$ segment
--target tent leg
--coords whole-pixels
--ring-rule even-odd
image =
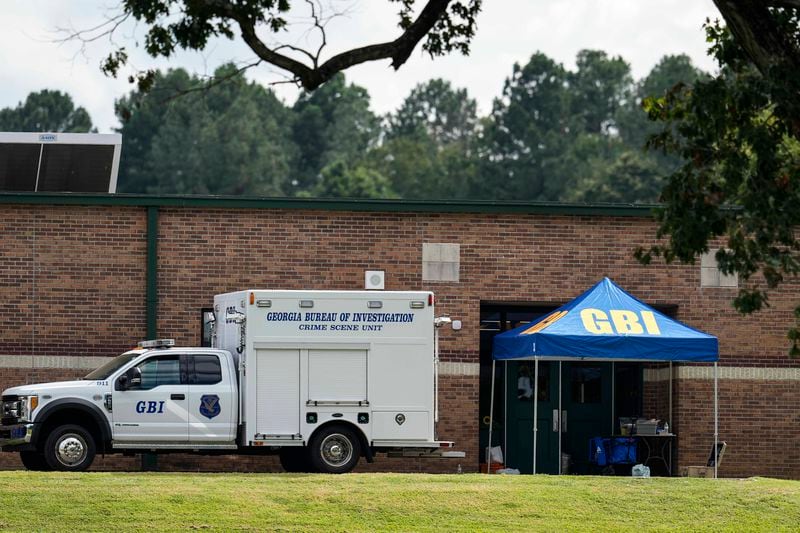
[[[614,422],[615,418],[615,376],[616,378],[615,369],[615,363],[613,360],[611,363],[611,423],[611,427],[609,435],[615,435],[615,426]]]
[[[714,364],[714,478],[718,478],[718,441],[719,433],[718,435],[719,425],[718,402],[718,365],[716,361]]]
[[[672,430],[674,433],[673,410],[673,364],[671,360],[669,363],[669,392],[668,419],[668,423],[672,425]]]
[[[492,366],[491,389],[490,403],[489,428],[487,459],[487,474],[491,474],[492,457],[491,456],[492,439],[493,421],[495,386],[495,374],[496,362],[493,358]]]
[[[503,421],[503,453],[506,454],[508,449],[507,444],[507,429],[508,425],[507,422],[508,418],[507,414],[508,400],[508,362],[504,361],[504,397],[503,404],[504,402],[503,410],[504,414]]]
[[[537,463],[536,459],[537,453],[538,419],[538,379],[539,363],[538,358],[534,360],[534,395],[533,399],[534,409],[533,418],[534,416],[533,425],[533,473],[535,476]]]
[[[562,361],[559,360],[559,367],[558,371],[559,375],[558,384],[559,382],[558,391],[558,412],[557,416],[558,426],[558,472],[560,476],[562,473],[562,462],[561,458],[562,454],[562,414],[563,416],[562,407]]]

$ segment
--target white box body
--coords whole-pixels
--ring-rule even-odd
[[[330,421],[345,420],[353,423],[374,447],[400,442],[417,443],[434,441],[435,396],[434,369],[434,315],[433,296],[431,292],[355,291],[289,291],[248,290],[218,295],[214,299],[216,322],[213,346],[238,354],[240,381],[240,420],[243,427],[243,445],[292,443],[307,444],[315,429]],[[244,318],[244,323],[226,320],[226,316]],[[315,413],[318,421],[311,424],[306,416]]]

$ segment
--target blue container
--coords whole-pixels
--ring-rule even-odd
[[[637,440],[633,438],[624,437],[621,438],[606,439],[610,441],[608,459],[609,464],[635,464],[637,460]]]

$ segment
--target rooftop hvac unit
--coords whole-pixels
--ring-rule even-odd
[[[121,146],[121,134],[49,133],[10,133],[0,132],[0,191],[35,192],[71,192],[114,193],[116,188]]]

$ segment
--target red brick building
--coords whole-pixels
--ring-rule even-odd
[[[789,360],[786,336],[800,292],[795,279],[772,295],[769,310],[743,318],[730,306],[738,281],[720,275],[713,264],[640,266],[633,257],[633,249],[653,243],[655,227],[647,207],[543,205],[460,202],[275,200],[0,193],[0,312],[0,387],[77,377],[144,338],[170,337],[185,345],[201,343],[202,310],[210,307],[214,294],[248,288],[297,289],[364,289],[364,270],[385,270],[387,290],[433,290],[437,296],[437,312],[463,321],[463,330],[442,330],[439,438],[454,440],[467,457],[462,461],[377,458],[377,463],[359,469],[454,472],[459,461],[464,471],[476,471],[487,427],[491,335],[495,332],[534,318],[572,299],[606,275],[640,299],[697,328],[720,337],[720,439],[728,443],[720,476],[762,475],[800,478],[800,361]],[[712,376],[709,365],[674,365],[671,395],[668,369],[664,364],[611,369],[617,379],[606,426],[610,432],[618,415],[666,418],[677,436],[673,469],[704,464],[713,443]],[[498,379],[498,440],[524,470],[522,450],[531,421],[520,414],[533,403],[515,405],[517,378],[528,370],[505,368]],[[273,458],[168,456],[159,459],[159,468],[269,470],[278,468]],[[571,376],[581,381],[581,402],[585,392],[608,404],[597,376],[580,369],[566,377],[567,397]],[[136,468],[136,458],[108,457],[97,461],[94,468]],[[16,455],[1,454],[0,466],[18,467]]]

